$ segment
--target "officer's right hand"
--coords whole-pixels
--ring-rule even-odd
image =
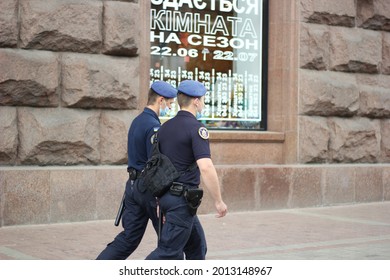
[[[215,205],[216,209],[218,213],[216,216],[218,218],[224,217],[227,213],[227,208],[226,204],[222,201],[218,201],[220,202],[216,202]]]

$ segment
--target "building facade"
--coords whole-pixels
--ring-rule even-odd
[[[3,0],[0,6],[0,226],[41,223],[67,222],[114,218],[122,195],[127,177],[126,158],[127,131],[132,120],[145,106],[149,84],[150,46],[149,30],[150,2],[134,0],[111,1],[107,0]],[[212,130],[210,136],[212,155],[221,182],[224,199],[231,211],[249,211],[286,208],[309,207],[390,200],[390,2],[386,0],[268,0],[267,127],[266,131]],[[212,213],[214,209],[207,192],[199,213]],[[172,3],[208,2],[204,1],[168,1]],[[233,5],[241,1],[225,0],[226,4]]]

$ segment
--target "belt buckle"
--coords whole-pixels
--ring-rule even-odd
[[[183,191],[184,191],[184,187],[182,183],[174,182],[170,188],[170,193],[176,196],[178,196],[182,195]]]

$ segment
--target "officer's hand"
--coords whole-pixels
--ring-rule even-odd
[[[218,218],[224,217],[227,213],[227,208],[226,204],[222,201],[218,202],[216,202],[215,205],[216,209],[218,213],[216,216]]]

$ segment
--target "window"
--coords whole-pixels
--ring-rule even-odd
[[[204,83],[208,91],[205,97],[205,109],[201,121],[210,129],[266,130],[266,73],[267,69],[266,60],[267,55],[266,41],[267,29],[266,14],[268,10],[266,0],[179,0],[175,1],[157,0],[151,0],[150,21],[150,40],[151,50],[150,81],[159,80],[170,82],[176,88],[182,80],[193,79]],[[177,105],[171,114],[176,115]]]

